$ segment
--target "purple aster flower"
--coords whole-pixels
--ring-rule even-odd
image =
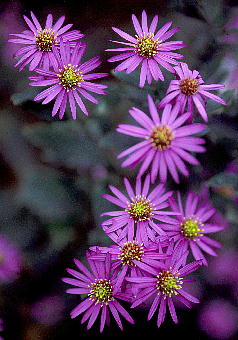
[[[99,104],[95,97],[88,93],[88,91],[100,94],[105,94],[104,89],[108,86],[92,83],[90,80],[104,77],[108,75],[107,73],[94,73],[88,74],[88,72],[92,71],[101,64],[98,57],[93,58],[83,63],[80,62],[86,48],[81,48],[81,44],[78,42],[72,52],[70,48],[69,42],[64,43],[62,39],[60,42],[60,55],[57,49],[53,45],[53,51],[54,55],[57,60],[57,64],[54,71],[46,71],[42,69],[34,69],[40,76],[29,77],[33,82],[30,83],[31,86],[42,86],[53,85],[34,97],[35,101],[44,99],[43,100],[42,104],[46,104],[56,98],[52,112],[52,116],[55,116],[59,110],[59,118],[62,119],[64,115],[67,103],[69,103],[73,119],[76,119],[76,103],[85,115],[89,114],[79,94],[86,99],[96,104]]]
[[[209,263],[209,278],[208,276],[209,281],[215,284],[228,285],[233,286],[236,291],[236,286],[238,290],[238,265],[237,267],[238,259],[238,252],[236,249],[229,247],[229,249],[225,249],[220,253],[218,257],[213,259]]]
[[[162,247],[164,244],[163,240],[161,245],[157,240],[158,243],[154,242],[149,242],[145,245],[141,243],[136,240],[128,241],[127,236],[116,244],[109,247],[100,247],[96,246],[89,248],[94,252],[91,258],[97,261],[104,261],[107,253],[111,254],[111,260],[113,261],[112,268],[118,271],[117,281],[116,286],[121,287],[125,284],[125,277],[128,276],[141,277],[148,273],[155,274],[156,272],[155,268],[160,269],[164,268],[164,264],[160,261],[169,257],[169,255],[164,253]],[[132,287],[132,292],[134,296],[136,296],[137,290]]]
[[[145,11],[142,12],[142,23],[141,26],[136,16],[133,13],[132,18],[133,24],[137,35],[133,37],[117,28],[113,27],[111,28],[128,42],[115,41],[111,41],[120,44],[124,45],[127,47],[111,49],[106,49],[109,51],[124,52],[107,60],[110,62],[120,61],[124,61],[116,67],[114,71],[119,71],[126,70],[127,75],[132,72],[141,64],[142,64],[140,75],[140,81],[139,86],[142,88],[147,80],[150,85],[153,77],[157,82],[160,78],[163,82],[164,78],[159,66],[160,65],[170,72],[174,73],[174,68],[169,64],[176,65],[179,63],[175,60],[183,58],[181,54],[170,52],[175,50],[180,49],[186,46],[182,41],[171,41],[167,42],[165,41],[175,34],[180,28],[176,27],[170,30],[169,29],[173,22],[168,22],[155,33],[158,21],[158,16],[155,15],[149,28],[147,22],[147,15]]]
[[[129,181],[125,177],[124,182],[127,192],[127,196],[113,186],[109,186],[110,189],[115,196],[104,194],[103,197],[112,203],[122,208],[124,210],[112,211],[103,213],[101,216],[111,216],[108,220],[104,221],[102,225],[104,230],[110,238],[112,233],[115,242],[115,231],[120,231],[120,235],[117,240],[117,242],[126,237],[127,237],[128,241],[133,241],[135,237],[139,243],[146,243],[150,240],[155,241],[157,235],[165,235],[165,233],[159,226],[157,221],[172,224],[176,223],[175,220],[167,215],[173,215],[179,213],[165,210],[169,205],[168,202],[168,198],[172,196],[172,191],[166,192],[163,184],[157,185],[149,194],[150,184],[150,176],[147,174],[143,186],[139,177],[136,181],[136,187],[134,191]]]
[[[226,105],[225,101],[216,95],[215,95],[207,91],[214,90],[218,90],[224,88],[224,85],[220,84],[215,84],[205,85],[203,80],[198,71],[195,70],[191,71],[186,63],[180,63],[180,66],[174,67],[178,79],[171,81],[165,97],[161,101],[158,106],[159,109],[164,108],[166,104],[171,103],[179,103],[181,113],[183,113],[187,104],[187,111],[193,113],[194,107],[195,106],[198,112],[206,122],[208,118],[206,110],[206,105],[204,100],[211,99],[221,104]]]
[[[102,332],[106,323],[110,324],[110,316],[109,311],[110,311],[122,331],[123,328],[120,317],[120,315],[133,324],[134,322],[130,315],[118,301],[121,300],[130,301],[131,299],[129,295],[120,291],[120,287],[117,285],[117,278],[111,270],[111,257],[108,253],[104,261],[93,261],[88,254],[87,258],[91,271],[91,272],[79,261],[76,258],[74,261],[79,271],[68,269],[66,271],[77,279],[67,278],[62,278],[63,281],[76,287],[68,289],[66,293],[73,294],[87,294],[87,298],[78,305],[71,313],[71,318],[74,318],[83,313],[84,313],[81,323],[85,323],[88,319],[87,329],[90,329],[101,312],[100,321],[100,332]]]
[[[1,236],[0,237],[0,281],[5,282],[7,282],[15,279],[18,275],[20,271],[21,261],[19,252],[14,245],[11,244],[5,237]]]
[[[178,223],[170,226],[165,225],[161,226],[167,233],[171,237],[182,246],[186,250],[190,248],[195,259],[197,260],[202,259],[204,265],[208,265],[205,257],[202,252],[203,251],[213,256],[218,255],[211,247],[221,248],[221,244],[204,235],[205,234],[217,232],[223,230],[224,228],[223,224],[220,224],[216,215],[216,211],[212,206],[208,199],[200,195],[190,192],[188,193],[186,201],[183,207],[180,193],[178,191],[177,196],[177,202],[172,196],[169,200],[173,211],[181,212],[176,217]]]
[[[32,304],[31,308],[30,309],[30,313],[31,317],[35,319],[39,323],[51,326],[55,325],[58,322],[63,319],[64,302],[62,296],[57,296],[51,295],[53,296],[46,296]]]
[[[209,301],[204,305],[200,311],[198,321],[200,329],[208,334],[209,338],[218,339],[238,339],[235,335],[238,330],[238,318],[237,307],[233,306],[230,302],[224,299],[219,298],[219,299]]]
[[[129,156],[120,166],[133,168],[138,164],[142,162],[138,175],[139,177],[143,175],[148,168],[151,167],[151,181],[154,183],[159,172],[161,182],[165,183],[167,179],[167,174],[169,171],[175,182],[179,182],[178,170],[185,176],[190,175],[184,163],[184,161],[194,165],[198,165],[199,161],[188,152],[204,152],[205,148],[199,144],[204,144],[204,139],[191,136],[206,129],[205,125],[199,123],[195,124],[183,125],[186,120],[190,117],[190,113],[186,113],[180,116],[179,115],[180,104],[177,104],[173,107],[169,104],[164,108],[161,119],[159,116],[152,98],[148,95],[148,102],[151,117],[147,116],[144,112],[134,107],[129,112],[132,117],[142,126],[140,127],[127,124],[120,124],[117,129],[118,132],[142,139],[142,141],[119,154],[118,158]]]
[[[174,322],[177,324],[178,320],[173,300],[175,298],[189,308],[191,308],[191,302],[195,303],[199,303],[199,300],[188,293],[184,288],[184,284],[191,282],[191,279],[186,279],[183,277],[196,270],[201,265],[201,261],[195,261],[184,266],[187,258],[187,252],[183,253],[179,250],[175,248],[173,254],[170,258],[165,260],[165,269],[161,270],[158,270],[156,274],[151,274],[150,276],[127,278],[127,281],[136,285],[140,290],[136,298],[131,307],[131,309],[141,304],[148,299],[152,297],[153,301],[148,316],[148,321],[152,318],[157,309],[159,308],[157,322],[158,328],[163,323],[166,315],[166,309],[168,304],[169,311]],[[169,251],[173,246],[172,242],[168,249]]]
[[[74,25],[69,24],[62,27],[64,22],[65,18],[64,16],[60,17],[54,25],[53,22],[53,18],[51,14],[48,14],[46,21],[45,28],[42,27],[37,19],[31,11],[32,22],[28,17],[24,16],[24,19],[30,29],[31,30],[26,30],[19,34],[10,34],[17,37],[13,39],[9,39],[9,43],[10,42],[18,44],[27,45],[19,49],[14,55],[14,57],[20,57],[19,61],[17,62],[15,66],[20,66],[19,71],[20,71],[29,63],[29,70],[32,71],[38,67],[42,67],[48,71],[50,66],[54,67],[57,61],[53,52],[53,46],[58,46],[61,38],[64,42],[69,41],[71,48],[75,46],[75,41],[85,36],[79,32],[81,31],[76,30],[68,31]]]

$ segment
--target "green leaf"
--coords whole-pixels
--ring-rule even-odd
[[[43,153],[43,159],[47,162],[53,162],[67,167],[72,169],[76,169],[79,167],[87,168],[96,164],[100,164],[104,162],[104,157],[101,157],[101,153],[97,145],[97,140],[98,136],[94,139],[81,127],[79,123],[69,120],[71,121],[57,122],[51,124],[43,123],[37,123],[25,128],[23,132],[27,139],[35,146],[42,149]]]
[[[32,167],[26,168],[17,194],[17,200],[20,204],[25,206],[35,214],[46,220],[65,220],[73,211],[73,205],[72,200],[64,183],[60,175],[57,171],[45,166],[36,166]]]
[[[223,172],[216,175],[211,178],[206,182],[207,184],[208,185],[212,187],[218,187],[229,186],[233,188],[238,194],[238,175],[236,174],[224,172]]]
[[[32,99],[39,93],[39,89],[35,87],[30,87],[30,86],[23,90],[23,91],[18,93],[14,93],[11,97],[11,100],[14,105],[20,105],[28,101],[34,100]]]

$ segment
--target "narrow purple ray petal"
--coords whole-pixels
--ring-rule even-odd
[[[76,108],[74,96],[71,90],[68,94],[69,101],[70,105],[71,113],[72,113],[72,117],[75,121],[76,117]]]
[[[64,33],[70,29],[73,25],[74,24],[67,24],[67,25],[63,27],[57,31],[58,36],[62,35]]]
[[[31,62],[29,68],[30,71],[33,71],[40,63],[42,58],[42,54],[43,55],[41,51],[37,52],[34,56],[34,58]]]
[[[208,266],[208,265],[207,261],[197,245],[196,245],[194,241],[192,241],[191,240],[190,245],[194,258],[197,260],[202,260],[204,265],[207,266]]]
[[[82,111],[85,115],[88,115],[88,112],[82,100],[79,96],[77,92],[75,91],[73,91],[73,94],[76,101]]]
[[[217,256],[217,253],[209,246],[201,240],[197,240],[197,244],[201,249],[207,253],[212,256]]]
[[[144,87],[144,86],[146,79],[147,70],[148,66],[147,61],[145,58],[142,62],[142,65],[140,75],[140,81],[139,85],[141,88]]]
[[[96,305],[95,305],[94,309],[91,315],[87,326],[87,330],[91,328],[95,322],[97,318],[100,311],[100,304]]]
[[[113,62],[123,60],[128,58],[135,55],[134,54],[133,52],[125,52],[127,53],[123,53],[116,56],[111,57],[106,61],[111,62]]]
[[[124,308],[116,299],[113,303],[116,308],[118,311],[129,323],[134,324],[134,321],[130,315]]]
[[[104,304],[102,308],[102,310],[100,322],[100,333],[102,333],[105,325],[107,312],[107,306]]]
[[[181,295],[188,300],[194,303],[199,303],[199,300],[183,290],[184,289],[181,289],[178,291],[180,295]]]
[[[174,27],[174,28],[168,31],[164,34],[161,36],[160,35],[160,40],[164,41],[168,39],[172,36],[181,29],[179,28],[181,27]]]
[[[138,36],[142,36],[143,34],[141,27],[137,18],[133,13],[132,15],[132,19],[134,27]]]
[[[65,20],[65,16],[61,16],[57,21],[52,28],[52,30],[57,32],[58,30],[63,24]]]
[[[112,28],[113,30],[123,38],[126,40],[136,44],[137,42],[137,40],[128,34],[117,28],[113,27]]]
[[[126,178],[124,178],[124,181],[127,192],[130,198],[134,197],[135,195],[131,185],[128,179]]]
[[[37,30],[41,31],[42,29],[42,28],[39,22],[32,11],[30,12],[31,16],[31,17],[37,29]]]
[[[167,297],[167,300],[169,309],[172,319],[175,323],[178,323],[178,320],[175,308],[171,297]]]
[[[142,28],[143,32],[145,35],[148,34],[148,30],[147,19],[147,15],[144,9],[142,12]]]
[[[158,20],[158,15],[155,15],[151,23],[149,30],[150,33],[154,34],[155,30],[157,26]]]
[[[180,94],[180,90],[179,90],[172,92],[165,96],[160,102],[158,106],[159,109],[163,108],[166,104],[167,104],[178,95]]]
[[[114,195],[118,197],[119,200],[125,202],[123,203],[127,203],[128,202],[128,198],[123,194],[118,189],[111,185],[109,185],[110,190],[114,193]]]
[[[57,85],[56,86],[54,89],[54,90],[51,91],[51,93],[49,93],[47,97],[43,100],[42,104],[46,104],[48,103],[56,97],[61,90],[62,89],[61,86]]]
[[[172,24],[172,21],[167,23],[163,26],[162,26],[155,35],[155,39],[161,40],[159,38],[167,31]]]
[[[48,14],[47,17],[45,27],[45,29],[51,29],[52,28],[52,24],[53,20],[52,14]]]
[[[29,17],[23,16],[24,19],[27,24],[32,32],[35,33],[36,33],[37,29],[33,24],[28,18]]]
[[[118,325],[121,330],[123,330],[123,328],[120,317],[116,308],[113,301],[112,300],[109,304],[109,307],[114,318]]]
[[[121,158],[141,148],[148,145],[150,143],[147,140],[142,142],[141,142],[131,147],[120,153],[120,154],[116,157],[120,159]]]
[[[180,148],[173,146],[174,151],[184,160],[191,164],[196,165],[200,164],[198,160],[194,157],[188,153],[184,150],[183,150]]]
[[[112,196],[108,194],[103,194],[103,197],[114,204],[119,206],[123,208],[127,208],[127,204],[124,202],[120,200],[119,199]]]
[[[87,299],[85,300],[78,305],[78,306],[74,308],[70,314],[72,319],[73,318],[74,318],[81,314],[85,311],[90,308],[93,303],[94,305],[94,301],[89,300],[91,299]]]
[[[157,320],[157,326],[160,327],[160,326],[163,322],[165,318],[166,312],[166,299],[164,299],[162,298],[160,302],[160,306]]]
[[[201,102],[195,94],[192,98],[195,105],[198,111],[204,120],[205,121],[207,122],[208,121],[208,117],[204,106],[203,106]]]
[[[179,271],[180,275],[183,276],[187,275],[198,269],[201,265],[201,262],[199,261],[195,261],[193,262],[188,264],[181,269]]]
[[[126,71],[126,74],[128,74],[132,72],[139,66],[143,59],[141,56],[137,55],[136,55],[132,58],[131,59],[131,63],[128,67]]]
[[[221,104],[226,105],[228,104],[222,99],[216,95],[213,94],[203,90],[199,90],[199,93],[207,98],[211,99]]]
[[[151,319],[156,311],[161,300],[162,296],[160,295],[156,295],[155,299],[154,299],[148,314],[148,316],[147,320],[151,320]]]
[[[52,117],[54,117],[57,113],[61,105],[65,92],[66,91],[62,89],[59,93],[56,99],[52,112]]]

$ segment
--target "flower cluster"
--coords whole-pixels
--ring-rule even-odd
[[[204,235],[222,230],[223,228],[222,222],[205,194],[189,193],[184,203],[179,192],[176,199],[172,192],[166,192],[163,183],[150,189],[150,176],[146,175],[144,183],[138,178],[134,189],[126,177],[124,181],[127,193],[126,195],[111,185],[110,190],[114,195],[106,194],[102,196],[121,209],[104,213],[101,215],[110,217],[101,224],[103,229],[113,242],[112,246],[106,247],[93,246],[87,253],[87,259],[92,273],[75,258],[75,263],[79,270],[66,269],[74,278],[63,278],[63,281],[76,287],[66,290],[71,294],[87,294],[87,298],[70,313],[73,318],[85,312],[82,323],[88,320],[88,329],[92,326],[101,311],[100,331],[104,329],[106,313],[108,317],[108,324],[110,320],[108,310],[111,312],[118,325],[122,330],[122,326],[119,314],[132,324],[134,322],[126,310],[119,304],[118,299],[131,303],[131,309],[147,300],[152,301],[148,316],[149,321],[158,309],[157,324],[158,328],[165,319],[167,305],[173,321],[178,322],[174,301],[176,300],[191,309],[191,302],[198,303],[198,299],[192,296],[186,291],[186,287],[192,280],[184,277],[198,269],[202,264],[207,265],[207,261],[203,252],[215,256],[216,254],[212,247],[218,248],[222,247],[218,242]],[[187,259],[190,251],[196,260],[187,264]]]
[[[130,73],[142,64],[140,76],[140,87],[144,86],[146,79],[150,85],[153,77],[156,81],[165,79],[158,65],[165,68],[176,76],[178,80],[172,80],[168,88],[166,96],[162,99],[157,108],[152,97],[148,95],[149,115],[134,106],[128,113],[140,126],[125,124],[118,124],[117,132],[139,138],[140,142],[120,153],[117,158],[127,157],[122,166],[132,169],[141,163],[134,188],[127,178],[124,179],[125,193],[110,184],[109,188],[112,194],[104,194],[103,197],[112,204],[117,206],[116,210],[104,212],[101,216],[106,218],[102,224],[102,229],[114,243],[108,247],[94,246],[86,253],[91,272],[80,262],[74,259],[78,270],[66,269],[75,278],[63,278],[63,281],[75,287],[66,291],[71,294],[86,294],[87,296],[71,313],[72,318],[84,313],[81,323],[88,321],[88,330],[92,326],[100,313],[100,331],[103,331],[105,322],[110,323],[110,312],[122,330],[121,316],[131,323],[135,322],[118,300],[123,300],[131,303],[132,309],[149,300],[151,304],[148,315],[149,321],[158,310],[157,327],[161,325],[165,319],[167,306],[174,323],[178,323],[174,299],[190,308],[192,303],[199,303],[198,299],[188,293],[185,288],[192,280],[185,277],[203,265],[209,265],[204,253],[216,256],[215,248],[220,248],[221,244],[205,235],[224,229],[222,220],[209,201],[206,190],[202,190],[200,194],[190,191],[185,198],[178,192],[167,191],[165,186],[169,173],[175,182],[179,183],[179,173],[188,177],[189,172],[185,163],[198,165],[199,161],[191,154],[205,152],[205,139],[198,136],[208,128],[205,124],[193,122],[194,106],[206,122],[208,120],[204,98],[209,98],[225,105],[225,101],[207,91],[221,89],[225,86],[219,84],[205,85],[198,71],[190,71],[187,64],[177,62],[183,56],[172,51],[186,46],[180,41],[164,42],[179,30],[178,26],[170,30],[171,22],[166,24],[156,32],[158,17],[154,17],[149,28],[146,14],[143,10],[141,26],[134,14],[132,18],[137,35],[133,37],[117,28],[112,29],[128,42],[114,41],[127,47],[107,50],[123,52],[117,56],[110,58],[108,62],[123,61],[114,70]],[[187,263],[190,252],[196,260]],[[159,176],[160,182],[152,187]],[[158,110],[163,109],[161,115]]]
[[[182,41],[167,41],[178,31],[179,27],[170,28],[173,22],[167,23],[157,30],[158,16],[156,15],[148,27],[147,13],[143,10],[141,25],[135,15],[131,16],[136,33],[134,37],[117,28],[112,29],[127,42],[113,41],[126,47],[106,50],[124,52],[116,56],[109,58],[109,62],[122,61],[114,71],[126,70],[127,75],[141,65],[139,86],[144,87],[145,83],[164,79],[160,65],[177,77],[170,82],[166,95],[157,106],[152,96],[148,95],[149,115],[134,106],[128,113],[140,126],[125,124],[119,124],[117,131],[128,136],[136,137],[143,140],[118,154],[118,158],[126,157],[121,166],[132,169],[141,163],[134,187],[127,178],[124,179],[125,193],[113,186],[108,186],[112,194],[104,194],[103,197],[112,204],[117,206],[116,210],[104,212],[102,216],[107,218],[102,222],[102,228],[114,244],[107,247],[93,246],[86,254],[89,269],[78,260],[74,260],[77,269],[66,269],[71,276],[63,278],[64,282],[73,286],[66,293],[82,295],[83,300],[71,312],[72,319],[82,314],[82,323],[87,322],[87,330],[92,327],[98,317],[100,320],[100,332],[110,324],[111,314],[121,330],[123,329],[121,317],[134,324],[134,320],[123,306],[124,302],[131,303],[132,309],[148,300],[151,304],[148,315],[149,321],[158,310],[157,322],[158,328],[164,322],[167,307],[174,323],[178,322],[174,301],[176,300],[189,308],[199,300],[186,292],[186,287],[192,280],[185,277],[203,265],[209,265],[204,253],[216,256],[215,248],[220,248],[221,244],[205,235],[220,231],[224,228],[222,219],[210,203],[205,189],[198,193],[190,191],[183,197],[180,192],[175,193],[165,188],[169,174],[174,182],[179,183],[180,175],[189,176],[189,171],[186,163],[198,166],[199,162],[192,153],[205,153],[205,139],[198,135],[205,132],[207,125],[194,121],[194,109],[200,114],[204,121],[209,121],[206,109],[206,100],[210,99],[225,105],[225,101],[208,91],[222,89],[225,85],[217,84],[206,85],[197,70],[190,71],[187,64],[177,61],[184,56],[172,51],[186,47]],[[96,104],[99,102],[89,92],[104,94],[105,85],[95,84],[91,80],[105,77],[107,73],[89,73],[101,64],[98,57],[82,63],[81,60],[85,52],[86,45],[79,40],[84,36],[77,30],[69,31],[72,25],[62,26],[65,18],[61,17],[54,25],[51,13],[47,17],[44,29],[35,17],[31,12],[32,22],[28,17],[24,18],[30,30],[17,34],[10,42],[28,45],[19,49],[15,55],[20,58],[16,65],[22,69],[29,63],[29,70],[38,74],[30,77],[30,86],[50,86],[35,97],[35,100],[43,100],[41,104],[46,104],[55,99],[51,116],[58,114],[62,120],[68,102],[74,119],[76,119],[76,104],[87,115],[87,110],[83,102],[82,97]],[[187,262],[190,253],[195,258],[193,262]]]
[[[98,56],[85,62],[80,62],[85,52],[86,44],[79,41],[84,35],[77,30],[68,31],[72,27],[72,23],[62,27],[65,17],[60,17],[53,26],[52,14],[48,14],[44,29],[31,11],[32,21],[24,15],[24,19],[30,30],[26,30],[19,34],[13,34],[16,38],[8,40],[13,43],[27,45],[26,47],[22,47],[13,55],[20,58],[16,64],[20,71],[29,63],[29,71],[35,71],[38,75],[29,77],[31,86],[50,86],[35,97],[34,100],[43,100],[42,104],[46,104],[55,99],[55,103],[52,112],[52,118],[59,112],[59,118],[62,119],[65,112],[67,103],[69,102],[72,118],[76,120],[76,106],[78,105],[82,112],[88,116],[88,112],[82,99],[84,98],[96,104],[98,100],[88,92],[104,95],[106,86],[101,84],[96,84],[90,81],[107,76],[107,73],[89,73],[101,64]]]

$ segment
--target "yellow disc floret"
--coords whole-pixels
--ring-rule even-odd
[[[90,285],[91,289],[88,295],[89,295],[91,300],[96,301],[96,303],[100,303],[102,307],[105,303],[106,304],[114,299],[112,295],[113,288],[111,283],[110,280],[106,279],[95,279],[95,281]]]
[[[192,240],[196,239],[198,236],[202,236],[202,233],[201,233],[204,229],[200,228],[204,226],[197,218],[191,217],[189,218],[184,218],[184,220],[181,224],[181,232],[185,238]]]
[[[129,241],[125,243],[124,244],[120,249],[119,258],[122,262],[123,266],[124,265],[134,266],[133,260],[137,260],[140,261],[144,253],[143,248],[143,244],[138,244],[138,242],[136,241]]]
[[[171,297],[172,295],[176,295],[178,294],[177,290],[181,289],[183,284],[182,278],[180,277],[178,272],[173,273],[169,270],[165,271],[161,271],[159,275],[157,275],[157,285],[158,293],[162,293],[164,296],[165,299],[167,296]]]
[[[190,96],[195,94],[198,90],[198,84],[199,86],[197,79],[191,78],[187,78],[182,80],[181,80],[179,85],[180,87],[181,92],[186,95]]]
[[[153,215],[152,210],[153,212],[153,204],[151,204],[150,200],[146,199],[146,197],[142,195],[137,195],[132,201],[127,203],[128,207],[126,210],[130,216],[130,217],[134,219],[135,222],[148,220]]]
[[[57,36],[53,30],[51,29],[42,29],[44,30],[37,31],[37,32],[35,35],[35,39],[36,45],[39,51],[46,52],[52,51],[52,46],[58,44],[57,37]]]
[[[74,66],[70,64],[67,65],[63,67],[65,68],[59,71],[58,77],[60,81],[60,84],[65,88],[67,92],[71,90],[75,90],[78,87],[80,87],[80,83],[84,80],[83,79],[81,72],[79,70],[77,65]]]
[[[161,42],[154,38],[154,34],[150,33],[146,34],[148,35],[140,36],[141,37],[136,36],[137,40],[136,49],[135,47],[135,52],[139,55],[146,58],[150,58],[156,55],[157,52],[159,48],[159,46]]]
[[[149,138],[151,140],[152,146],[156,149],[160,150],[164,150],[168,148],[170,145],[173,138],[173,136],[172,132],[168,127],[164,126],[159,126],[161,127],[156,127],[152,132]]]

